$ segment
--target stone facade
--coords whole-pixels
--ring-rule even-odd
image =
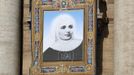
[[[114,10],[115,10],[114,14],[115,18],[114,23],[114,66],[115,64],[114,69],[114,75],[134,75],[134,59],[133,61],[134,55],[134,34],[133,36],[134,32],[134,17],[133,19],[134,13],[134,8],[133,10],[134,5],[134,1],[132,0],[126,0],[128,1],[122,0],[115,0],[115,2],[114,6],[115,6]]]
[[[22,13],[20,12],[21,8],[21,1],[19,0],[0,0],[0,75],[20,75],[20,60],[21,44],[21,37],[20,39],[21,33],[21,15]]]

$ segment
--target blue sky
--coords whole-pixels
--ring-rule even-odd
[[[43,22],[44,26],[43,24],[44,28],[43,26],[44,30],[44,34],[42,35],[47,36],[48,36],[51,25],[51,23],[54,19],[56,17],[59,15],[64,13],[67,14],[71,15],[76,21],[76,29],[77,35],[76,33],[77,37],[82,38],[83,38],[83,34],[84,20],[84,11],[81,9],[78,10],[74,10],[62,11],[44,11],[44,24]]]

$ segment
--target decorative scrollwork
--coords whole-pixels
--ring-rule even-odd
[[[47,5],[53,5],[53,7],[60,8],[58,7],[62,8],[65,8],[72,7],[79,3],[84,3],[86,1],[84,0],[42,0],[42,4]]]
[[[39,8],[35,8],[35,33],[39,32]]]
[[[69,69],[70,72],[86,72],[86,67],[84,66],[70,66]]]
[[[35,28],[34,32],[35,34],[34,38],[35,42],[34,40],[34,45],[33,58],[34,59],[33,62],[33,66],[37,66],[39,62],[39,37],[38,39],[39,35],[38,37],[39,32],[38,34],[39,30],[39,9],[38,4],[39,6],[39,1],[36,1],[34,9],[34,15],[35,13],[34,20],[34,24],[33,22],[34,26],[34,30]]]
[[[93,6],[92,6],[90,7],[89,8],[89,23],[88,30],[89,32],[93,32]]]
[[[48,67],[45,67],[41,68],[41,72],[44,73],[55,73],[57,70],[57,68],[52,66]]]
[[[65,65],[61,64],[58,68],[58,72],[63,73],[68,71],[68,69]]]
[[[37,65],[38,63],[38,59],[39,55],[38,57],[39,53],[38,51],[39,45],[39,41],[35,41],[35,45],[34,56],[34,60],[33,65]]]
[[[89,8],[89,17],[88,15],[89,19],[88,23],[89,21],[88,26],[88,50],[87,51],[88,57],[87,61],[88,59],[88,64],[92,64],[92,57],[93,43],[93,28],[94,30],[93,25],[93,5],[90,5]]]

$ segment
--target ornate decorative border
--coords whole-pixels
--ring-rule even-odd
[[[93,43],[93,28],[94,30],[93,25],[93,6],[92,4],[89,8],[89,17],[88,15],[89,19],[88,24],[89,22],[88,27],[88,31],[89,35],[88,42],[88,51],[87,49],[88,53],[87,51],[88,55],[88,64],[92,64],[92,57]]]
[[[31,71],[33,71],[34,71],[35,74],[33,74],[33,72],[32,73],[32,75],[37,75],[36,74],[37,71],[39,71],[41,73],[56,73],[60,71],[61,72],[67,71],[72,72],[87,72],[91,71],[92,68],[95,64],[92,63],[94,58],[92,57],[95,57],[93,53],[95,52],[93,52],[95,41],[94,39],[96,39],[94,36],[95,32],[94,27],[95,27],[94,18],[95,14],[94,16],[94,7],[95,1],[91,0],[40,0],[42,1],[38,0],[35,0],[35,6],[33,6],[34,14],[33,12],[34,18],[34,20],[32,20],[33,25],[32,25],[34,29],[32,29],[34,33],[33,32],[34,36],[33,41],[34,42],[33,47],[34,45],[34,50],[32,50],[32,54],[33,56],[32,61],[33,59],[32,65],[33,63]],[[40,26],[39,21],[40,20],[39,15],[39,8],[41,4],[39,3],[42,3],[42,5],[51,5],[56,8],[66,9],[72,7],[73,7],[78,4],[83,3],[87,2],[86,1],[90,3],[93,3],[88,6],[88,14],[89,12],[88,16],[89,20],[88,21],[88,33],[87,37],[88,35],[87,56],[87,64],[90,64],[88,65],[84,65],[84,64],[81,66],[73,66],[75,65],[67,67],[63,65],[64,66],[53,66],[45,67],[41,67],[39,61],[39,50],[41,42],[39,39],[40,39],[39,35],[40,30]],[[34,69],[33,67],[36,67],[37,69],[38,70]],[[94,68],[93,70],[95,70]]]
[[[69,4],[69,5],[73,4],[84,3],[86,1],[84,0],[42,0],[42,2],[45,6],[46,5],[59,4],[59,5],[64,2],[66,3],[64,4]]]
[[[39,43],[40,45],[39,36],[39,28],[40,30],[39,25],[39,11],[38,2],[36,7],[35,5],[34,12],[35,13],[34,16],[35,14],[34,19],[34,30],[35,28],[34,32],[35,36],[34,41],[35,39],[34,44],[34,50],[33,53],[34,51],[33,56],[34,56],[33,61],[33,66],[37,66],[39,62]]]

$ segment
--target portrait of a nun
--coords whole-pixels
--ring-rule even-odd
[[[76,61],[82,60],[82,47],[83,39],[78,39],[76,35],[76,31],[77,21],[75,21],[74,17],[69,14],[61,14],[59,15],[52,20],[50,30],[49,29],[49,34],[48,36],[44,36],[45,40],[43,40],[43,61],[73,61],[71,60],[75,61],[78,60]]]

